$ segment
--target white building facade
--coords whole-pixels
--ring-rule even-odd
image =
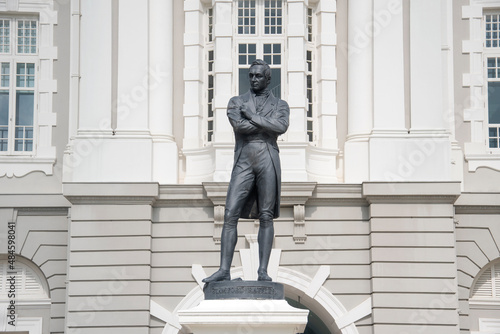
[[[492,334],[500,331],[500,0],[0,0],[0,286],[0,333],[65,333],[186,334],[190,332],[178,322],[178,312],[197,306],[203,298],[201,279],[217,269],[226,192],[233,162],[234,136],[225,112],[228,100],[248,90],[247,70],[253,59],[264,59],[272,69],[271,91],[290,105],[290,127],[279,139],[282,170],[281,216],[275,222],[276,231],[270,268],[272,278],[285,285],[285,295],[290,305],[311,310],[305,333],[381,334],[420,333]],[[241,220],[232,276],[253,280],[258,222]]]

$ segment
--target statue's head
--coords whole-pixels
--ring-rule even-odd
[[[271,81],[271,70],[268,64],[264,61],[260,59],[256,59],[251,65],[249,69],[249,74],[250,86],[253,91],[257,93],[267,88]]]

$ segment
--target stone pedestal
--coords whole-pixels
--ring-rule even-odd
[[[236,281],[210,283],[205,288],[205,299],[197,306],[188,310],[178,311],[179,323],[194,334],[215,334],[234,333],[291,334],[302,333],[305,328],[309,311],[291,307],[282,297],[278,297],[283,288],[281,284],[270,282]],[[238,299],[233,299],[238,295]]]

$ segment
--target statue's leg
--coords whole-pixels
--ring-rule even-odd
[[[258,235],[259,252],[259,256],[258,281],[271,281],[272,279],[267,273],[268,266],[274,237],[274,228],[272,218],[271,220],[263,221],[261,219]]]
[[[208,283],[216,281],[223,281],[231,279],[230,274],[230,268],[237,240],[237,219],[235,222],[228,224],[226,221],[224,224],[221,236],[221,245],[220,264],[220,269],[210,276],[202,280],[203,282]]]
[[[251,170],[243,161],[239,161],[233,170],[230,183],[227,194],[223,228],[221,236],[221,244],[220,267],[214,274],[202,280],[206,283],[217,281],[230,280],[230,269],[237,240],[237,227],[238,221],[243,205],[247,199],[254,182],[254,176]]]
[[[271,281],[272,279],[267,272],[274,236],[274,227],[273,220],[277,191],[277,179],[275,170],[268,152],[266,151],[267,154],[263,154],[257,175],[256,181],[258,192],[258,199],[260,224],[258,236],[259,252],[258,281]]]

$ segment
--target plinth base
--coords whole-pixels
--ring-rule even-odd
[[[179,323],[187,328],[194,334],[222,334],[226,333],[281,334],[290,334],[303,333],[306,325],[309,311],[292,307],[284,300],[275,300],[271,299],[263,300],[242,299],[244,300],[227,299],[225,300],[204,300],[197,307],[187,310],[178,311]]]
[[[255,300],[266,299],[280,300],[284,299],[284,288],[282,284],[268,281],[250,281],[234,280],[232,281],[223,281],[207,283],[204,288],[205,300],[236,299],[257,299]]]

